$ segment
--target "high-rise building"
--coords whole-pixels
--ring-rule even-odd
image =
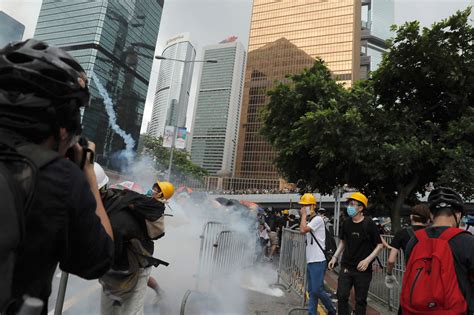
[[[25,26],[4,12],[0,10],[0,48],[11,42],[15,41],[19,41],[22,39],[25,28]]]
[[[99,162],[108,168],[119,169],[124,161],[122,153],[127,144],[132,152],[138,141],[157,37],[160,25],[164,0],[109,1],[105,0],[90,1],[86,0],[65,1],[43,0],[39,18],[35,34],[35,38],[63,48],[79,60],[91,79],[94,73],[112,101],[108,103],[98,89],[98,82],[90,81],[90,89],[92,94],[91,105],[83,114],[84,135],[93,140],[97,144],[96,156]],[[116,115],[116,126],[112,127],[113,120],[109,116]],[[126,132],[118,135],[119,128]]]
[[[268,101],[267,91],[275,86],[275,81],[285,80],[285,75],[297,73],[312,66],[316,58],[323,58],[336,79],[349,86],[355,81],[361,78],[361,72],[367,68],[361,68],[361,43],[362,25],[361,21],[362,7],[375,2],[370,0],[307,0],[303,1],[285,0],[254,0],[243,99],[241,114],[235,176],[243,178],[267,179],[272,183],[278,183],[279,175],[273,163],[274,153],[270,145],[259,133],[261,123],[258,118],[259,111]]]
[[[174,36],[167,41],[162,55],[166,60],[161,61],[151,119],[148,130],[149,134],[156,137],[162,137],[166,126],[186,127],[186,117],[190,92],[196,50],[190,41],[190,33],[182,33]],[[180,61],[174,61],[170,59],[182,60]]]
[[[217,60],[219,63],[205,63],[201,72],[196,105],[193,122],[192,131],[191,160],[198,165],[208,170],[212,175],[219,174],[231,176],[234,172],[235,159],[243,85],[243,74],[245,70],[245,50],[241,43],[236,41],[234,36],[218,44],[204,47],[204,60]]]
[[[385,41],[394,35],[391,30],[391,26],[394,22],[395,18],[394,5],[394,0],[367,0],[362,2],[361,30],[361,66],[360,79],[367,78],[368,72],[377,69],[382,59],[382,54],[387,50],[388,46]]]

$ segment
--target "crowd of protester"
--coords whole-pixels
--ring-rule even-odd
[[[86,279],[99,279],[102,286],[101,314],[142,314],[146,287],[150,287],[159,293],[159,285],[150,275],[150,267],[168,263],[153,257],[154,242],[163,236],[164,203],[173,196],[174,188],[171,183],[160,181],[152,182],[147,193],[112,189],[94,161],[94,143],[82,137],[81,111],[91,102],[86,73],[79,63],[65,51],[35,39],[7,45],[0,52],[0,187],[3,196],[0,253],[0,314],[17,314],[26,298],[33,297],[41,301],[41,314],[48,314],[48,302],[52,289],[52,279],[58,264],[62,270]],[[365,213],[370,201],[362,192],[354,192],[347,199],[339,230],[340,242],[333,252],[329,249],[333,226],[325,210],[317,207],[317,200],[311,193],[304,194],[299,201],[301,208],[297,215],[288,211],[250,209],[233,200],[206,200],[212,212],[231,214],[255,224],[255,232],[260,251],[259,260],[271,262],[278,256],[283,228],[295,229],[306,235],[306,255],[309,302],[308,312],[315,315],[319,299],[329,314],[336,314],[336,305],[324,287],[326,269],[333,270],[340,264],[337,288],[337,314],[366,314],[368,292],[372,279],[372,267],[383,247],[391,248],[385,282],[388,288],[398,284],[392,273],[394,260],[401,250],[405,256],[406,268],[401,286],[399,314],[474,314],[474,236],[468,232],[471,223],[460,230],[466,214],[463,198],[451,188],[438,187],[429,193],[427,206],[414,206],[410,218],[410,226],[397,233],[390,245],[380,237],[387,232],[379,219],[372,219]],[[249,189],[224,191],[223,194],[261,194],[296,193],[296,189]],[[179,202],[193,204],[184,193],[177,197]],[[352,311],[349,300],[352,288],[356,295]]]

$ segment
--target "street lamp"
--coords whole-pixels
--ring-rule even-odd
[[[185,63],[195,63],[199,62],[204,63],[218,63],[218,60],[209,59],[205,60],[185,60],[169,58],[162,56],[155,56],[155,59],[167,61],[173,61]],[[171,173],[173,157],[174,150],[176,137],[177,135],[177,126],[173,126],[174,132],[173,130],[173,134],[172,143],[170,149],[170,154],[168,170],[167,175],[167,181],[170,181],[171,177]],[[179,112],[178,110],[178,114],[179,116]]]

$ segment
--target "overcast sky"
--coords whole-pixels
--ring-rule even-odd
[[[246,48],[248,42],[252,0],[165,0],[165,4],[157,42],[156,55],[161,54],[165,41],[175,34],[183,32],[190,32],[192,41],[198,52],[197,59],[201,58],[201,47],[217,43],[229,36],[236,35]],[[400,24],[409,20],[419,20],[424,27],[436,21],[445,18],[452,14],[457,10],[466,8],[469,4],[474,6],[474,0],[395,0],[395,23]],[[4,11],[25,25],[25,39],[33,36],[42,0],[0,0],[0,10]],[[150,118],[151,114],[154,94],[159,67],[159,61],[155,60],[152,71],[148,95],[145,108],[144,120],[141,131],[145,131],[146,125]],[[200,64],[196,64],[194,72],[193,83],[187,118],[187,125],[191,127],[196,91],[196,84],[200,69]]]

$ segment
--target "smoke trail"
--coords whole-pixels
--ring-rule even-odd
[[[115,111],[114,113],[113,103],[107,92],[105,88],[101,83],[99,79],[93,71],[92,73],[92,78],[95,82],[99,92],[102,96],[106,111],[109,118],[109,125],[115,133],[119,135],[123,139],[125,143],[125,149],[119,155],[123,156],[127,159],[128,165],[131,165],[134,157],[134,153],[133,149],[135,145],[135,142],[131,135],[127,133],[118,126]]]

